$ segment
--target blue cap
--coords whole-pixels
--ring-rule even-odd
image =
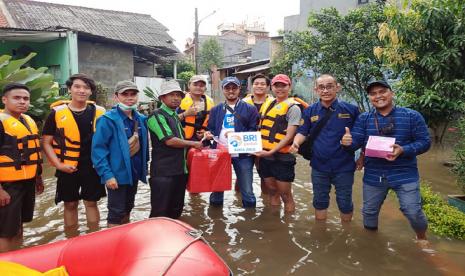
[[[238,78],[234,77],[227,77],[223,79],[221,83],[221,87],[223,88],[227,85],[231,83],[233,83],[238,86],[239,86],[240,88],[241,84]]]

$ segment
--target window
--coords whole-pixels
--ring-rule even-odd
[[[358,4],[360,5],[361,4],[366,4],[370,1],[368,0],[358,0]]]

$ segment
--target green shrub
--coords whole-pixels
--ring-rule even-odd
[[[465,193],[465,119],[463,116],[458,122],[459,138],[458,142],[455,147],[454,149],[455,153],[455,162],[454,166],[453,171],[457,176],[457,184],[461,190]]]
[[[432,191],[431,186],[423,184],[421,188],[421,193],[423,209],[428,219],[429,225],[429,230],[437,235],[456,239],[465,240],[465,214],[454,207],[449,205],[446,201],[442,199],[440,195]]]

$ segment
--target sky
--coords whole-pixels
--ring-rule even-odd
[[[245,20],[252,22],[257,21],[265,23],[265,29],[270,32],[270,35],[277,35],[279,30],[283,30],[284,16],[299,14],[299,0],[275,1],[277,0],[211,0],[126,0],[41,0],[39,1],[63,4],[81,6],[100,9],[119,10],[129,12],[149,14],[169,29],[169,33],[175,40],[174,44],[183,52],[187,37],[193,37],[195,17],[194,16],[196,7],[198,8],[199,20],[204,18],[199,26],[199,31],[200,35],[213,35],[217,33],[217,26],[222,23],[239,23]],[[208,15],[215,11],[215,13],[209,16]]]

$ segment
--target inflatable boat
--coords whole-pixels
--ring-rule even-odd
[[[195,229],[183,222],[167,218],[153,218],[151,219],[128,224],[70,239],[48,244],[0,254],[0,260],[18,263],[42,272],[64,265],[70,276],[93,275],[135,275],[139,276],[156,275],[231,275],[230,269],[202,237],[202,232]]]

